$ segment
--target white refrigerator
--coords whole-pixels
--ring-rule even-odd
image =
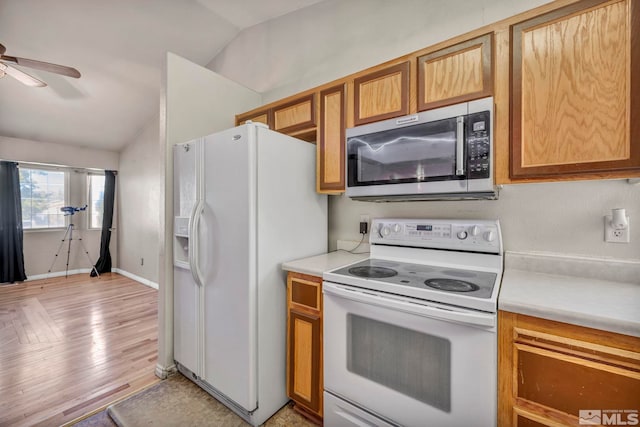
[[[286,275],[281,269],[281,262],[327,252],[327,197],[315,192],[315,145],[267,129],[262,124],[248,124],[174,146],[174,359],[179,370],[255,427],[261,424],[286,403]]]

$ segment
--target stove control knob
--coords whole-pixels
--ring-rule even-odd
[[[492,231],[488,231],[484,233],[484,236],[483,236],[486,241],[491,242],[494,240],[495,240],[495,233]]]
[[[401,225],[397,223],[392,226],[392,231],[395,233],[399,233],[401,230]]]
[[[457,233],[457,237],[461,240],[463,240],[467,238],[468,234],[466,231],[462,230]]]
[[[390,235],[391,231],[390,227],[388,226],[383,226],[380,233],[382,238]]]

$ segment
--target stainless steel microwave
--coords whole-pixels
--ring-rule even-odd
[[[493,97],[471,101],[426,111],[416,114],[346,129],[346,154],[347,196],[356,199],[375,201],[453,199],[494,199],[498,196],[494,186],[493,163]]]

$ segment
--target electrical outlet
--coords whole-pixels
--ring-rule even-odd
[[[627,216],[627,225],[625,229],[617,229],[611,226],[612,216],[604,216],[605,228],[605,242],[618,243],[630,243],[630,226],[629,219]]]
[[[369,215],[365,214],[361,214],[360,217],[359,232],[362,234],[367,234],[369,229],[369,219],[370,221]]]

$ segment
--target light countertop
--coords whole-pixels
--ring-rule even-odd
[[[640,337],[640,275],[638,271],[640,263],[624,261],[620,262],[609,260],[589,260],[588,264],[600,273],[594,274],[584,268],[586,262],[585,258],[551,257],[538,255],[512,254],[507,253],[505,257],[505,265],[498,305],[501,310],[613,332]],[[608,278],[607,269],[612,271],[613,279]],[[587,275],[591,277],[579,277]]]
[[[325,271],[329,271],[367,258],[370,254],[366,253],[356,254],[341,250],[324,254],[283,263],[282,268],[283,270],[321,277]]]

